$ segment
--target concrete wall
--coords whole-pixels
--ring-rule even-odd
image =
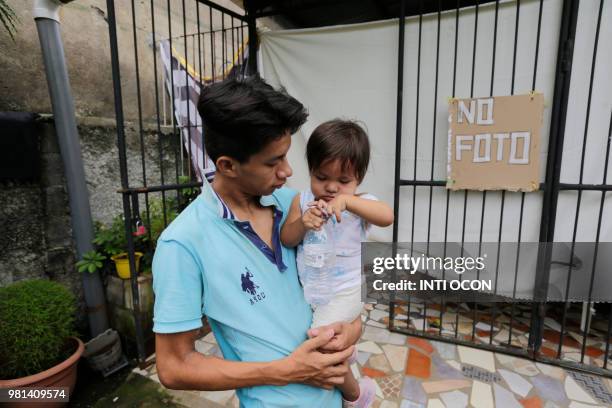
[[[122,196],[117,192],[121,185],[116,129],[113,120],[98,118],[79,118],[79,132],[81,139],[81,149],[84,162],[90,204],[94,220],[108,224],[118,214],[123,214]],[[125,122],[127,166],[128,177],[131,187],[139,187],[145,185],[145,181],[143,177],[142,156],[140,152],[144,151],[144,156],[146,179],[146,185],[156,185],[161,184],[161,168],[164,168],[165,184],[176,182],[176,169],[175,162],[180,149],[178,137],[173,137],[171,127],[162,127],[162,133],[158,138],[156,126],[144,126],[142,132],[137,124],[130,122]],[[144,200],[141,196],[140,209],[144,210]],[[151,197],[157,197],[160,193],[153,193]],[[160,142],[162,156],[160,162]]]
[[[79,298],[79,321],[82,328],[86,323],[81,277],[74,266],[76,261],[67,192],[62,161],[52,118],[43,118],[38,125],[41,175],[39,181],[25,184],[7,183],[0,184],[0,283],[0,287],[22,279],[47,278],[60,282],[70,288]],[[116,192],[121,185],[116,140],[116,130],[113,121],[95,118],[79,119],[79,131],[90,203],[94,219],[108,224],[114,217],[123,213],[121,194]],[[160,183],[161,163],[167,178],[173,181],[176,177],[175,154],[178,148],[177,139],[167,132],[158,137],[154,130],[146,127],[142,132],[148,185]],[[126,128],[126,145],[128,157],[128,172],[135,183],[142,181],[141,134],[139,128],[128,122]],[[161,142],[162,157],[160,161],[159,150]],[[145,204],[141,199],[141,210]]]
[[[70,79],[74,95],[77,115],[84,116],[115,118],[106,5],[106,0],[78,0],[62,7],[62,33]],[[8,4],[14,9],[20,20],[17,28],[16,41],[12,41],[4,28],[0,29],[0,111],[26,111],[47,113],[51,110],[39,42],[33,17],[31,0],[8,0]],[[136,21],[136,42],[138,50],[139,75],[143,121],[154,121],[156,113],[153,44],[153,26],[151,16],[151,0],[134,1]],[[125,118],[133,120],[138,120],[137,88],[135,64],[134,37],[131,0],[115,0],[115,7]],[[171,8],[168,13],[166,0],[154,0],[155,40],[168,38],[170,30],[173,37],[183,36],[183,17],[182,2],[170,1]],[[185,27],[187,34],[198,32],[196,0],[186,0]],[[200,17],[199,32],[211,31],[207,7],[200,5]],[[229,0],[221,0],[216,2],[242,15],[241,9]],[[216,30],[221,29],[221,16],[219,12],[213,11],[212,27]],[[183,40],[174,39],[174,45],[178,52],[185,53]],[[188,61],[193,62],[192,44],[187,43]],[[222,65],[220,49],[216,48],[217,68]],[[210,59],[210,52],[205,48],[202,54]],[[231,21],[226,16],[225,27],[231,27]],[[158,69],[160,62],[158,54]]]

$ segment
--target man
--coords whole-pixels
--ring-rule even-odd
[[[203,390],[236,389],[242,407],[341,407],[341,398],[334,385],[341,384],[348,369],[348,359],[361,332],[361,322],[339,323],[312,331],[308,340],[306,334],[313,317],[298,281],[294,251],[281,245],[279,235],[295,192],[282,186],[293,173],[286,158],[291,142],[291,136],[306,121],[307,114],[302,104],[284,92],[275,90],[257,76],[246,79],[232,78],[202,89],[198,109],[203,119],[206,151],[215,163],[216,171],[211,185],[205,182],[200,196],[173,221],[159,238],[153,264],[155,300],[154,321],[158,374],[161,382],[169,388]],[[196,351],[194,345],[203,313],[207,317],[225,359],[206,357]]]

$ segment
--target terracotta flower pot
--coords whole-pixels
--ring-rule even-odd
[[[0,380],[0,388],[31,387],[69,387],[69,396],[73,392],[77,376],[77,364],[84,351],[84,345],[82,341],[76,337],[72,337],[71,341],[77,345],[75,352],[68,358],[62,362],[42,372],[28,376],[9,380]],[[48,408],[65,406],[67,403],[57,402],[16,402],[2,406],[19,408],[38,407],[43,407]]]

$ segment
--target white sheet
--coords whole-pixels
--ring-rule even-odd
[[[310,111],[309,120],[294,138],[289,157],[295,171],[289,184],[299,190],[308,184],[308,173],[304,156],[307,137],[320,122],[337,117],[359,119],[366,125],[372,144],[371,166],[361,189],[393,205],[396,111],[398,21],[388,21],[324,28],[265,32],[261,34],[260,71],[272,86],[284,85],[289,93],[304,103]],[[419,19],[414,16],[406,20],[401,178],[413,179],[415,166],[415,142],[417,135],[416,173],[418,180],[429,180],[435,139],[433,180],[446,179],[448,115],[447,98],[453,94],[453,74],[455,27],[455,11],[442,13],[441,19],[437,97],[434,101],[436,70],[437,14],[422,16],[421,53],[417,127],[417,82]],[[502,2],[499,9],[494,77],[491,82],[493,51],[494,3],[479,8],[473,91],[473,96],[491,95],[502,95],[526,93],[532,90],[539,1],[521,1],[514,86],[511,90],[516,12],[516,2]],[[562,182],[578,182],[578,177],[594,36],[599,2],[581,2],[579,20],[563,159]],[[587,144],[584,183],[602,183],[603,160],[612,104],[612,80],[609,74],[612,63],[612,47],[605,43],[612,37],[612,2],[605,2],[602,22]],[[412,187],[401,187],[400,199],[399,241],[412,241],[445,241],[446,190],[434,187],[431,213],[431,230],[428,232],[429,204],[429,187],[417,187],[414,207]],[[545,107],[540,156],[541,180],[544,180],[562,4],[560,0],[544,1],[535,89],[545,94]],[[506,193],[500,233],[501,192],[487,192],[482,235],[482,241],[518,241],[521,193]],[[482,192],[469,192],[467,200],[465,236],[462,237],[464,192],[450,193],[447,241],[479,242],[483,196]],[[470,97],[471,85],[475,14],[473,7],[460,11],[455,96]],[[543,192],[526,193],[521,236],[522,241],[538,242]],[[577,241],[594,241],[601,193],[583,193]],[[571,241],[576,207],[576,192],[563,192],[560,196],[555,241]],[[612,194],[607,194],[600,240],[612,242]],[[373,239],[391,241],[391,228],[374,230]],[[612,179],[612,165],[609,165],[608,184]]]

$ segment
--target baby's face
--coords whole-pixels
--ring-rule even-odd
[[[350,166],[344,170],[342,167],[342,162],[339,160],[330,160],[325,162],[319,168],[312,171],[311,176],[311,189],[316,199],[321,199],[327,202],[331,201],[340,194],[354,195],[357,187],[359,183],[355,175],[354,169]]]

